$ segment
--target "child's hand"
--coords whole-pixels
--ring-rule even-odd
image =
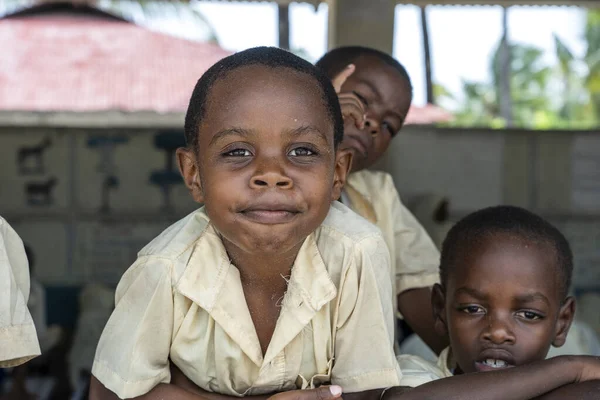
[[[579,372],[577,382],[582,382],[594,380],[600,380],[600,357],[588,356],[577,356],[575,357],[579,364]]]
[[[365,120],[365,105],[353,92],[347,92],[341,93],[341,89],[344,83],[355,71],[355,65],[350,64],[332,80],[332,83],[338,96],[343,117],[345,120],[350,116],[355,122],[355,124],[358,129],[363,129]]]
[[[337,94],[341,93],[341,88],[347,79],[349,77],[354,73],[355,69],[355,65],[351,64],[349,64],[338,75],[333,78],[332,83]]]
[[[295,390],[279,393],[268,398],[268,400],[328,400],[341,399],[342,390],[341,386],[334,385],[330,386],[322,386],[315,389],[299,390]]]
[[[339,93],[338,96],[343,117],[346,122],[348,117],[350,117],[354,120],[355,126],[359,129],[363,129],[365,122],[365,108],[363,103],[355,94],[351,93]]]

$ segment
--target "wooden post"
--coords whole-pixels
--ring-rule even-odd
[[[429,39],[428,21],[427,20],[426,6],[420,7],[421,18],[422,36],[422,40],[424,55],[425,72],[426,82],[426,97],[427,103],[431,104],[435,104],[435,101],[433,89],[432,73],[431,58],[431,51]]]
[[[328,0],[329,14],[329,22],[328,49],[335,47],[353,45],[368,46],[391,54],[393,50],[393,41],[395,8],[396,0]]]
[[[500,67],[498,76],[500,81],[498,83],[499,92],[500,112],[501,117],[506,120],[507,127],[514,127],[512,108],[511,79],[512,75],[511,61],[512,61],[510,44],[508,38],[508,7],[504,7],[503,12],[502,21],[503,35],[501,40],[499,58]]]
[[[290,49],[290,39],[289,8],[288,4],[278,4],[279,38],[279,47],[288,50]]]

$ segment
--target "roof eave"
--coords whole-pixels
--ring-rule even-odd
[[[105,129],[122,128],[150,128],[154,129],[173,128],[183,128],[185,112],[158,113],[150,111],[125,112],[114,110],[87,112],[49,111],[42,112],[38,111],[10,110],[0,110],[0,127],[39,127],[58,128],[56,127]]]

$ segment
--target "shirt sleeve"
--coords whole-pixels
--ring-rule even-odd
[[[401,201],[390,175],[386,176],[385,191],[392,198],[391,213],[394,223],[395,258],[394,262],[396,279],[396,295],[411,289],[430,287],[439,282],[439,270],[440,254],[434,243],[422,226]]]
[[[41,354],[34,323],[27,307],[30,287],[28,262],[22,241],[17,234],[4,219],[0,218],[0,367],[2,368],[18,366]]]
[[[402,371],[402,377],[399,386],[408,387],[416,387],[444,377],[443,372],[435,365],[416,356],[410,355],[399,355],[397,359],[399,366]]]
[[[378,235],[363,240],[356,246],[352,264],[347,267],[339,288],[339,300],[334,351],[334,364],[332,370],[331,383],[341,385],[345,392],[358,392],[398,385],[401,374],[394,353],[394,312],[390,300],[392,289],[389,274],[390,263],[389,252],[382,237]]]
[[[147,256],[139,259],[123,276],[117,288],[115,299],[115,308],[103,332],[98,345],[91,373],[106,387],[122,399],[135,397],[145,394],[159,384],[170,382],[169,357],[173,326],[173,298],[170,274],[171,264],[169,260]]]

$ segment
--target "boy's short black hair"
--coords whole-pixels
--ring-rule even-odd
[[[323,72],[308,62],[290,52],[274,47],[256,47],[229,56],[219,61],[206,71],[198,81],[191,96],[185,119],[185,135],[187,147],[196,149],[199,128],[206,109],[206,105],[212,87],[216,81],[223,78],[229,73],[239,68],[254,65],[259,65],[272,68],[286,68],[307,75],[313,79],[321,91],[323,102],[327,109],[328,114],[334,127],[334,144],[336,148],[343,138],[343,121],[339,101],[331,82]]]
[[[513,206],[496,206],[477,211],[460,220],[449,232],[443,243],[441,255],[440,272],[442,284],[446,284],[450,271],[463,254],[467,254],[473,246],[476,246],[484,240],[495,234],[503,234],[516,235],[527,241],[545,246],[554,250],[562,285],[560,294],[563,298],[567,296],[571,282],[573,267],[573,256],[569,243],[563,234],[554,226],[539,216],[522,208]]]
[[[346,66],[355,62],[355,60],[362,56],[372,56],[395,68],[399,73],[408,83],[410,88],[411,96],[413,91],[412,83],[409,75],[403,65],[390,55],[384,52],[371,48],[359,46],[346,46],[336,48],[326,53],[322,58],[317,61],[315,65],[323,70],[328,77],[332,79],[340,73]]]

